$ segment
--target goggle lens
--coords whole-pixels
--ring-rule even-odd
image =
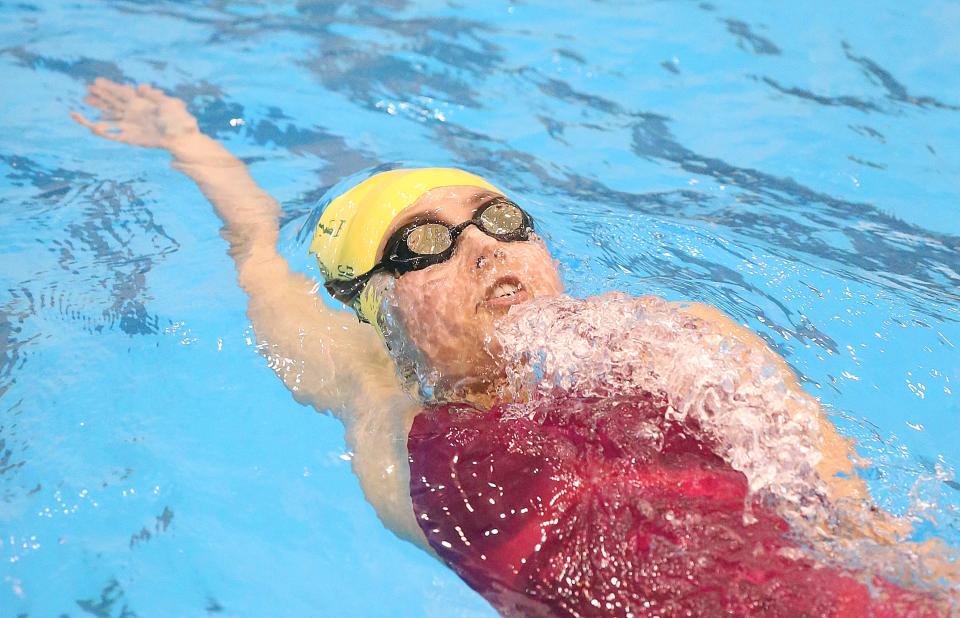
[[[439,254],[448,249],[452,245],[452,240],[449,228],[444,225],[435,223],[428,223],[419,226],[412,231],[406,238],[407,247],[414,253],[418,255],[434,255]]]
[[[486,231],[492,234],[499,235],[509,234],[518,231],[523,224],[523,214],[519,207],[513,204],[505,203],[491,205],[481,213],[480,221]]]

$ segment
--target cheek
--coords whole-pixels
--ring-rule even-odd
[[[517,269],[518,275],[528,286],[535,296],[551,296],[563,294],[563,285],[559,275],[558,262],[552,258],[542,241],[538,241],[523,245],[518,254],[518,262],[521,266]]]
[[[411,340],[439,370],[457,372],[463,369],[459,364],[470,363],[470,350],[475,348],[478,326],[474,313],[476,301],[464,278],[450,262],[431,269],[409,273],[399,278],[395,286],[400,316]]]

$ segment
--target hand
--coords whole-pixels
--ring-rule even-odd
[[[170,150],[180,141],[199,134],[196,118],[187,111],[185,103],[181,100],[167,95],[158,89],[146,84],[135,87],[116,83],[104,78],[97,78],[89,88],[85,102],[101,111],[101,122],[91,122],[77,112],[70,113],[72,118],[99,136],[133,145]]]

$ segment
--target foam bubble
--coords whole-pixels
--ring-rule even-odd
[[[497,337],[507,364],[509,398],[526,398],[548,394],[556,389],[584,396],[614,396],[639,390],[662,394],[670,402],[670,414],[703,432],[703,436],[718,445],[718,454],[746,475],[751,492],[793,507],[805,518],[822,518],[824,488],[815,468],[821,457],[818,413],[814,403],[786,386],[774,352],[745,344],[704,327],[700,319],[678,310],[676,306],[656,297],[635,298],[617,293],[586,299],[559,297],[540,299],[514,308],[498,325]]]
[[[504,400],[525,400],[554,396],[558,391],[583,396],[615,397],[643,391],[662,395],[669,403],[668,413],[715,448],[715,452],[746,477],[750,491],[744,511],[745,522],[750,523],[750,506],[757,498],[776,510],[790,525],[792,533],[824,562],[844,565],[903,582],[942,581],[944,567],[957,569],[945,555],[918,555],[910,545],[893,544],[870,532],[878,516],[868,501],[851,510],[852,502],[831,503],[824,481],[815,470],[821,456],[820,414],[814,398],[786,384],[781,358],[764,346],[747,345],[662,299],[652,296],[633,298],[618,292],[578,300],[564,296],[538,299],[512,308],[507,316],[498,322],[496,336],[506,363],[507,384],[499,396]]]

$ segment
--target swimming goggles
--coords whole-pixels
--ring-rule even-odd
[[[419,270],[449,260],[454,253],[457,239],[468,226],[475,225],[486,234],[498,240],[507,242],[528,240],[533,228],[533,218],[514,203],[502,197],[497,197],[479,206],[471,219],[456,225],[421,219],[402,226],[390,238],[385,246],[382,260],[367,272],[352,279],[326,281],[325,288],[333,297],[349,305],[353,303],[375,273],[385,271],[398,276],[408,272]]]

